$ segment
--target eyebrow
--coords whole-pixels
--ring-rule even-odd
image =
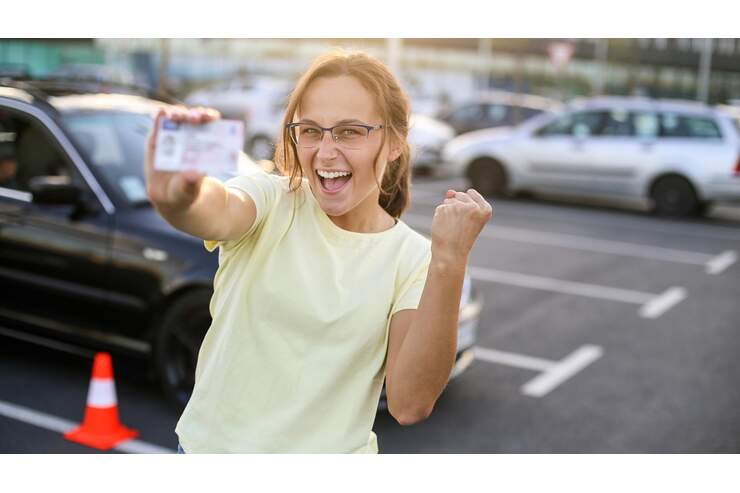
[[[334,124],[336,125],[351,124],[361,124],[366,125],[366,123],[361,120],[355,119],[344,119]],[[314,124],[320,127],[319,123],[315,121],[310,119],[303,118],[298,122],[301,123],[307,123]]]

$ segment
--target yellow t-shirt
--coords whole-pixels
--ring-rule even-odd
[[[175,430],[186,453],[252,452],[259,453],[313,453],[378,452],[377,440],[372,428],[384,379],[390,317],[399,310],[417,308],[425,282],[431,255],[431,242],[400,221],[388,231],[366,234],[347,231],[336,226],[319,206],[305,179],[297,192],[288,192],[288,179],[259,171],[230,179],[226,184],[248,193],[256,203],[257,217],[254,226],[238,241],[204,243],[210,252],[219,247],[219,267],[215,277],[210,309],[213,320],[199,352],[194,392]]]

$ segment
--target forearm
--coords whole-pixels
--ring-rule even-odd
[[[446,385],[455,361],[457,341],[457,328],[460,300],[467,261],[467,257],[447,257],[433,254],[425,285],[416,315],[403,342],[388,382],[393,382],[387,389],[389,401],[403,414],[416,415],[427,415]]]
[[[188,208],[171,208],[161,204],[153,203],[160,215],[169,223],[176,228],[187,233],[205,240],[221,240],[227,233],[225,220],[228,216],[228,209],[229,193],[223,183],[216,179],[205,177],[202,183],[197,198]]]

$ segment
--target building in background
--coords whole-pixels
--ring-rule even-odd
[[[481,89],[494,88],[533,93],[564,99],[576,96],[600,94],[628,94],[667,98],[698,99],[720,104],[740,97],[740,40],[733,38],[707,40],[690,38],[590,39],[507,39],[503,38],[471,39],[446,38],[389,40],[385,39],[193,39],[0,39],[0,70],[8,71],[26,66],[31,74],[44,76],[68,64],[99,64],[131,72],[138,81],[154,87],[163,85],[179,97],[212,81],[250,74],[275,75],[291,79],[303,70],[314,56],[334,46],[367,50],[383,59],[399,73],[419,112],[432,113],[441,102],[458,101]]]

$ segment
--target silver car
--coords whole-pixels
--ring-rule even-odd
[[[647,199],[657,213],[680,216],[704,213],[714,201],[740,202],[740,135],[730,116],[700,103],[623,97],[603,97],[574,101],[556,113],[539,115],[517,127],[481,130],[462,135],[449,142],[443,152],[442,174],[467,177],[474,188],[489,195],[525,191],[550,193],[565,195]]]

